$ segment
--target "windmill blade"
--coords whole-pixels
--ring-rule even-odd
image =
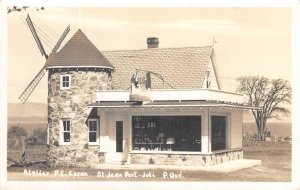
[[[53,49],[52,48],[52,52],[56,52],[60,46],[63,41],[70,30],[70,26],[69,24],[63,33]]]
[[[37,34],[34,26],[28,13],[27,16],[26,20],[28,25],[35,40],[40,51],[43,56],[45,56],[46,60],[48,57],[48,55],[47,55],[43,46],[38,35]]]
[[[34,78],[22,93],[19,97],[19,98],[22,102],[24,104],[32,93],[42,78],[45,74],[45,72],[44,67],[43,67]]]

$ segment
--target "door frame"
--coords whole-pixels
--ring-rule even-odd
[[[110,124],[112,129],[111,130],[110,135],[109,135],[111,139],[113,139],[111,146],[114,146],[114,148],[111,148],[110,151],[107,152],[107,156],[106,163],[110,163],[121,164],[127,161],[127,159],[128,155],[126,151],[128,148],[125,147],[129,145],[127,144],[126,143],[126,126],[127,122],[125,117],[113,116],[112,117],[113,119],[111,123]],[[117,152],[117,122],[122,122],[122,152]]]

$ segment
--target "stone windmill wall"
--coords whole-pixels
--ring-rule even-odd
[[[95,146],[89,146],[88,141],[88,134],[87,119],[92,117],[93,118],[98,117],[97,110],[92,110],[92,108],[88,108],[87,105],[96,101],[96,97],[95,92],[98,90],[111,90],[111,71],[108,69],[93,68],[89,69],[74,69],[49,69],[48,84],[48,130],[49,142],[47,162],[52,167],[91,167],[100,163],[104,162],[104,155],[98,153],[99,145]],[[71,122],[71,136],[70,145],[60,145],[59,139],[61,134],[60,129],[60,119],[69,118]],[[60,76],[66,74],[71,76],[71,88],[67,90],[60,90]]]

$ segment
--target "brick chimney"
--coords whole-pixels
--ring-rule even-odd
[[[158,48],[159,43],[159,39],[156,37],[148,37],[147,40],[147,47],[150,48]]]

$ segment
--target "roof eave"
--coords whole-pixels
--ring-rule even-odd
[[[45,69],[55,69],[70,68],[94,68],[109,69],[113,70],[115,69],[114,67],[104,66],[75,66],[69,65],[71,66],[45,66]]]

